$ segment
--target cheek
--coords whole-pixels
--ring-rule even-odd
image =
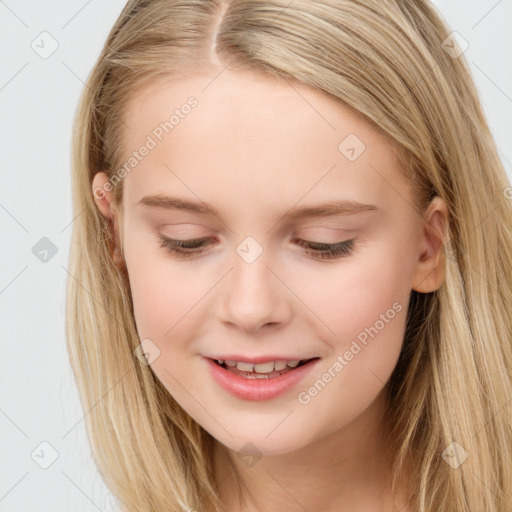
[[[406,310],[410,294],[410,266],[403,256],[399,257],[392,249],[383,245],[378,248],[373,248],[339,264],[322,268],[316,267],[315,272],[309,279],[295,278],[294,288],[303,301],[317,316],[328,329],[326,338],[332,346],[338,349],[376,323],[380,327],[382,322],[378,322],[382,315],[395,318],[396,309]],[[385,324],[385,328],[378,335],[383,338],[385,330],[396,343],[400,343],[399,333],[403,328],[403,321],[393,321]]]
[[[159,243],[151,236],[138,237],[133,233],[127,237],[125,245],[125,255],[128,271],[136,324],[140,338],[152,338],[159,345],[169,345],[165,340],[179,340],[175,333],[183,330],[183,325],[187,324],[189,313],[198,299],[206,290],[206,286],[188,264],[173,260],[167,256],[166,249],[159,247]]]
[[[316,406],[327,411],[335,403],[343,404],[344,411],[339,412],[344,418],[351,410],[353,414],[370,403],[384,386],[396,365],[403,343],[410,292],[406,262],[397,260],[391,252],[381,251],[386,257],[374,258],[372,254],[346,265],[341,265],[331,272],[314,280],[314,285],[302,289],[303,294],[310,302],[312,308],[331,332],[323,339],[330,345],[332,354],[319,371],[310,379],[311,393],[306,389],[301,390],[307,394],[302,402],[315,401]]]
[[[201,390],[197,382],[192,378],[195,360],[194,356],[194,340],[201,321],[198,317],[201,308],[196,307],[200,298],[204,296],[208,288],[187,265],[166,258],[165,249],[153,247],[149,249],[127,243],[125,253],[130,282],[137,332],[141,341],[146,339],[145,351],[151,354],[151,369],[176,401],[191,412],[190,396],[201,396]]]

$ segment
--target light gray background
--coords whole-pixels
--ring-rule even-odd
[[[114,501],[99,476],[91,459],[83,416],[65,348],[64,321],[64,302],[72,218],[69,168],[72,121],[81,89],[111,27],[124,5],[124,0],[102,2],[98,0],[48,1],[0,1],[0,36],[1,40],[0,111],[2,130],[0,157],[2,184],[0,189],[1,255],[0,296],[2,355],[1,361],[0,450],[0,508],[1,512],[112,511]],[[512,0],[491,1],[439,0],[434,2],[454,31],[459,32],[469,43],[466,55],[510,180],[512,155]],[[46,59],[41,58],[30,46],[46,30],[58,43],[58,49]],[[43,264],[32,252],[32,248],[43,237],[48,237],[57,248],[56,255]],[[51,450],[40,443],[51,443],[59,457],[45,470],[37,464],[51,461]]]

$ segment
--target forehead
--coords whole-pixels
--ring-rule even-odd
[[[126,146],[133,147],[137,145],[137,137],[149,133],[162,122],[166,121],[192,97],[198,102],[189,114],[179,116],[179,126],[174,127],[170,138],[207,134],[212,143],[229,143],[235,140],[277,140],[281,142],[307,140],[309,144],[322,142],[322,149],[338,145],[343,136],[349,133],[356,133],[360,138],[373,145],[385,146],[387,142],[359,115],[325,93],[290,79],[282,80],[254,72],[236,72],[225,70],[219,74],[213,71],[193,74],[189,76],[167,79],[144,88],[132,97],[125,110],[124,118],[128,126],[125,136]],[[229,130],[235,127],[244,129],[240,131]]]
[[[282,192],[280,197],[283,202],[296,203],[299,194],[319,180],[324,190],[339,186],[353,195],[356,186],[376,196],[389,187],[388,180],[399,180],[396,156],[390,143],[362,117],[323,92],[293,81],[282,81],[261,74],[225,70],[221,72],[204,72],[184,77],[168,79],[142,90],[131,98],[125,111],[124,119],[127,126],[122,149],[126,159],[151,138],[156,145],[137,165],[136,172],[131,172],[126,180],[125,187],[140,196],[150,192],[164,192],[162,184],[176,182],[176,175],[184,176],[195,187],[217,189],[225,185],[233,190],[242,190],[246,184],[262,191],[269,183]],[[196,106],[185,108],[193,97]]]

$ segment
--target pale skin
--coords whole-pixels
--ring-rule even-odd
[[[392,498],[386,480],[391,462],[384,445],[380,419],[385,401],[384,388],[397,362],[403,341],[410,291],[426,293],[439,289],[444,279],[442,237],[449,217],[445,202],[435,197],[421,219],[412,208],[412,189],[399,172],[396,158],[388,141],[361,118],[318,91],[245,72],[214,70],[162,83],[131,98],[124,120],[129,127],[121,148],[127,156],[142,145],[150,133],[192,95],[199,103],[123,180],[124,193],[122,211],[115,207],[112,191],[96,193],[108,181],[105,172],[96,173],[92,186],[100,213],[114,220],[128,271],[139,337],[151,339],[161,352],[150,367],[181,406],[218,441],[215,459],[220,495],[227,510],[234,512],[322,511],[353,512],[408,510],[406,494]],[[289,392],[272,400],[257,402],[235,398],[213,381],[205,369],[204,354],[240,353],[252,356],[273,353],[321,357],[320,368]],[[356,356],[306,405],[296,399],[318,379],[367,327],[373,326],[395,304],[402,306]],[[343,199],[377,206],[378,210],[294,219],[285,215],[291,208],[318,205]],[[157,193],[215,206],[219,215],[141,205],[140,199]],[[160,245],[159,235],[183,241],[211,236],[211,243],[189,259],[181,258]],[[353,252],[333,259],[322,259],[306,247],[295,243],[296,239],[331,244],[354,239]],[[243,504],[238,503],[226,457],[231,456],[248,485]],[[264,249],[261,255],[249,265],[235,249],[249,235]],[[350,134],[354,134],[367,148],[352,162],[337,147]],[[235,456],[248,441],[257,447],[262,457],[250,468]]]

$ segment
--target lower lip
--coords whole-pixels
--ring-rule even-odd
[[[309,373],[320,359],[315,359],[285,374],[276,377],[265,379],[249,379],[235,374],[225,369],[209,358],[205,358],[213,379],[232,395],[243,400],[259,401],[272,399],[284,393],[292,388]]]

